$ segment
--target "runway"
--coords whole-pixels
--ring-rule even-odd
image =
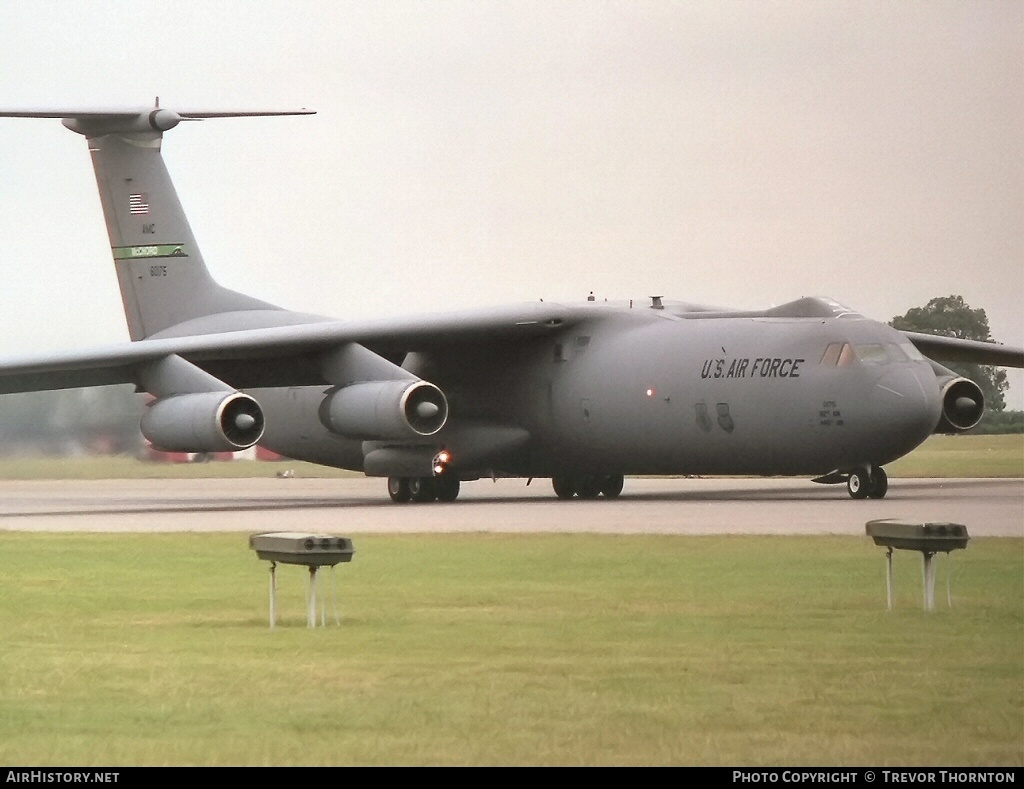
[[[965,523],[971,536],[1024,537],[1024,479],[893,479],[885,500],[849,500],[844,486],[821,486],[799,479],[627,479],[622,495],[616,500],[557,501],[548,480],[505,480],[464,483],[458,502],[450,504],[391,504],[382,479],[307,479],[270,477],[255,479],[47,481],[0,481],[0,531],[77,532],[237,532],[295,531],[345,534],[383,532],[562,532],[690,534],[863,534],[867,520],[890,518]]]

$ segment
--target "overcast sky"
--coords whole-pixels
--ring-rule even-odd
[[[209,267],[224,284],[291,308],[344,318],[434,311],[519,301],[651,296],[742,307],[766,307],[806,295],[826,295],[881,321],[951,293],[986,311],[996,340],[1024,345],[1024,4],[1017,2],[675,2],[383,1],[4,0],[0,5],[0,104],[11,107],[147,104],[189,108],[314,108],[316,117],[184,123],[165,137],[164,154]],[[0,354],[82,346],[128,339],[85,141],[53,120],[0,120]],[[1014,371],[1010,406],[1024,407],[1024,377]]]

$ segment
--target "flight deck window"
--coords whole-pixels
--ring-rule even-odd
[[[910,359],[914,361],[924,361],[925,358],[918,348],[911,342],[907,341],[906,343],[900,343],[900,346]]]
[[[904,362],[909,361],[909,357],[899,345],[894,343],[889,343],[886,347],[891,359],[898,362]]]
[[[843,347],[843,343],[832,343],[827,346],[821,360],[821,364],[827,366],[833,366],[837,365],[840,354]]]
[[[852,365],[856,360],[866,364],[883,365],[888,363],[893,359],[887,351],[886,347],[880,344],[859,344],[855,346],[849,343],[831,343],[826,348],[821,359],[821,365],[843,367]]]
[[[820,363],[826,366],[848,366],[852,364],[855,358],[852,346],[848,343],[832,343],[827,346]]]
[[[884,346],[880,344],[860,344],[855,347],[857,358],[865,364],[878,365],[883,365],[889,363],[889,357]]]

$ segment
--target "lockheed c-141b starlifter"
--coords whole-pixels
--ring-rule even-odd
[[[909,452],[935,431],[962,431],[977,425],[985,405],[980,387],[939,364],[941,360],[1024,367],[1024,349],[893,330],[827,299],[804,298],[762,311],[736,311],[652,298],[641,302],[536,303],[420,317],[346,321],[293,312],[223,287],[211,277],[161,157],[162,136],[183,121],[236,116],[310,114],[307,110],[282,112],[176,111],[157,108],[1,111],[2,117],[58,119],[88,140],[131,341],[97,349],[0,360],[0,392],[130,383],[153,396],[141,422],[142,433],[157,449],[200,453],[241,450],[259,443],[285,456],[383,477],[395,502],[457,499],[462,481],[497,476],[551,479],[558,498],[616,497],[626,475],[807,475],[819,482],[846,484],[850,496],[882,498],[888,489],[884,465]]]

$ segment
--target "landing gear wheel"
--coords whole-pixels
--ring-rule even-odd
[[[621,475],[613,475],[603,478],[601,486],[601,493],[607,498],[616,498],[622,491],[625,478]]]
[[[870,479],[867,472],[861,468],[851,472],[848,478],[847,483],[848,491],[851,498],[856,499],[863,499],[867,497],[870,486]]]
[[[558,499],[563,500],[571,499],[575,495],[576,489],[570,477],[552,477],[552,483],[553,489]]]
[[[420,503],[424,503],[433,501],[437,495],[433,479],[426,477],[413,477],[408,480],[409,489],[411,498],[414,502]]]
[[[888,486],[888,482],[886,472],[880,467],[873,467],[871,483],[868,493],[869,497],[875,499],[882,499],[886,494]]]
[[[434,479],[433,482],[437,495],[437,500],[443,502],[454,502],[458,497],[460,490],[460,481],[457,477],[449,475],[443,475]]]
[[[388,492],[392,501],[396,503],[405,503],[409,501],[411,497],[408,478],[390,477],[387,482]]]
[[[580,499],[585,499],[590,500],[595,499],[600,495],[603,480],[601,478],[592,476],[586,476],[581,478],[576,482],[577,494]]]

